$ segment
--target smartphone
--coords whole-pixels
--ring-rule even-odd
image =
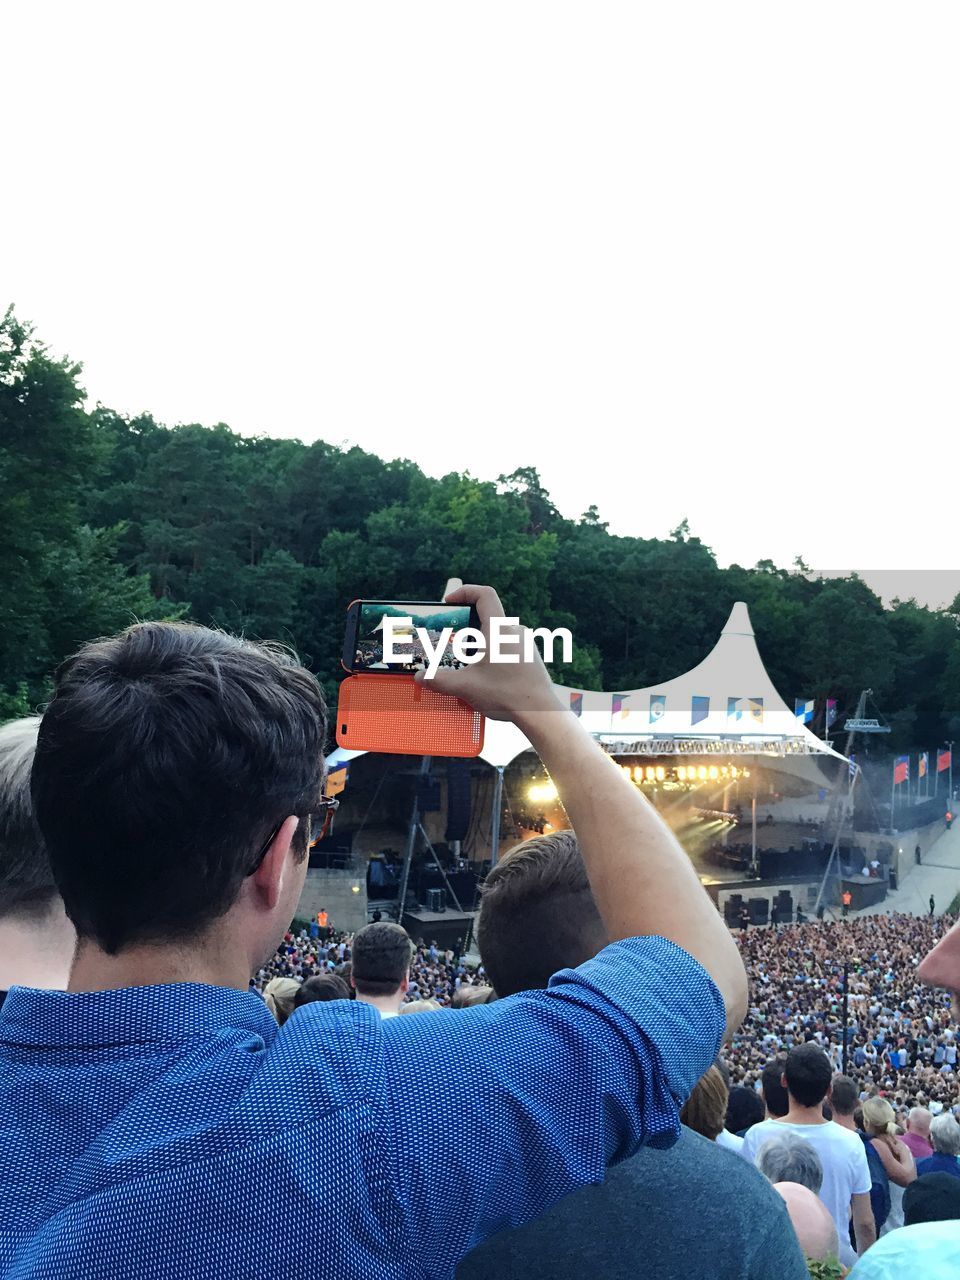
[[[355,600],[348,607],[342,666],[350,674],[365,673],[408,675],[431,668],[456,669],[466,665],[457,658],[452,647],[454,636],[467,628],[480,629],[479,617],[473,605],[454,605],[440,602]],[[394,653],[405,655],[400,661],[386,662],[384,658],[384,638],[385,618],[398,620],[387,624],[392,632]],[[446,628],[453,629],[438,654],[438,648]],[[473,648],[468,640],[464,648]]]

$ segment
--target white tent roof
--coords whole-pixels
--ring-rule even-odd
[[[580,717],[584,726],[610,748],[620,747],[622,753],[667,755],[679,750],[695,755],[697,750],[780,755],[819,755],[844,758],[806,728],[782,699],[767,673],[759,653],[746,604],[737,601],[714,649],[694,669],[654,686],[616,693],[583,691]],[[505,766],[531,745],[521,731],[512,723],[487,720],[482,759],[495,766]],[[557,699],[566,707],[580,691],[556,684]],[[364,753],[336,749],[327,760],[330,765]],[[703,718],[693,721],[693,698],[709,701],[697,703]]]

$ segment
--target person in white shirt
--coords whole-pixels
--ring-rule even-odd
[[[367,925],[356,934],[353,942],[351,980],[358,1001],[374,1007],[384,1019],[397,1016],[410,987],[410,970],[414,948],[409,936],[401,926],[390,922],[378,922]]]
[[[817,1044],[808,1043],[791,1050],[787,1058],[782,1080],[789,1097],[789,1108],[783,1119],[770,1119],[754,1126],[746,1133],[742,1154],[755,1163],[765,1141],[791,1130],[809,1143],[819,1156],[823,1171],[823,1182],[819,1195],[834,1219],[840,1244],[839,1260],[846,1266],[852,1265],[876,1240],[876,1230],[870,1201],[871,1177],[864,1146],[859,1137],[823,1117],[822,1103],[829,1096],[832,1074],[829,1058]],[[848,1242],[851,1211],[857,1247],[856,1254]]]

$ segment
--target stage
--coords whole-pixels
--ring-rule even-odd
[[[477,912],[458,912],[449,910],[440,913],[418,908],[405,910],[400,922],[415,942],[429,944],[434,941],[440,949],[451,949],[462,955],[467,948],[467,940],[472,934]]]

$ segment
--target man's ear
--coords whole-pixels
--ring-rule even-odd
[[[786,1076],[782,1073],[780,1083],[783,1088],[788,1090],[788,1085]]]
[[[290,815],[282,824],[259,866],[251,878],[264,906],[269,909],[275,907],[280,897],[284,873],[293,836],[297,830],[300,820],[296,815]]]

